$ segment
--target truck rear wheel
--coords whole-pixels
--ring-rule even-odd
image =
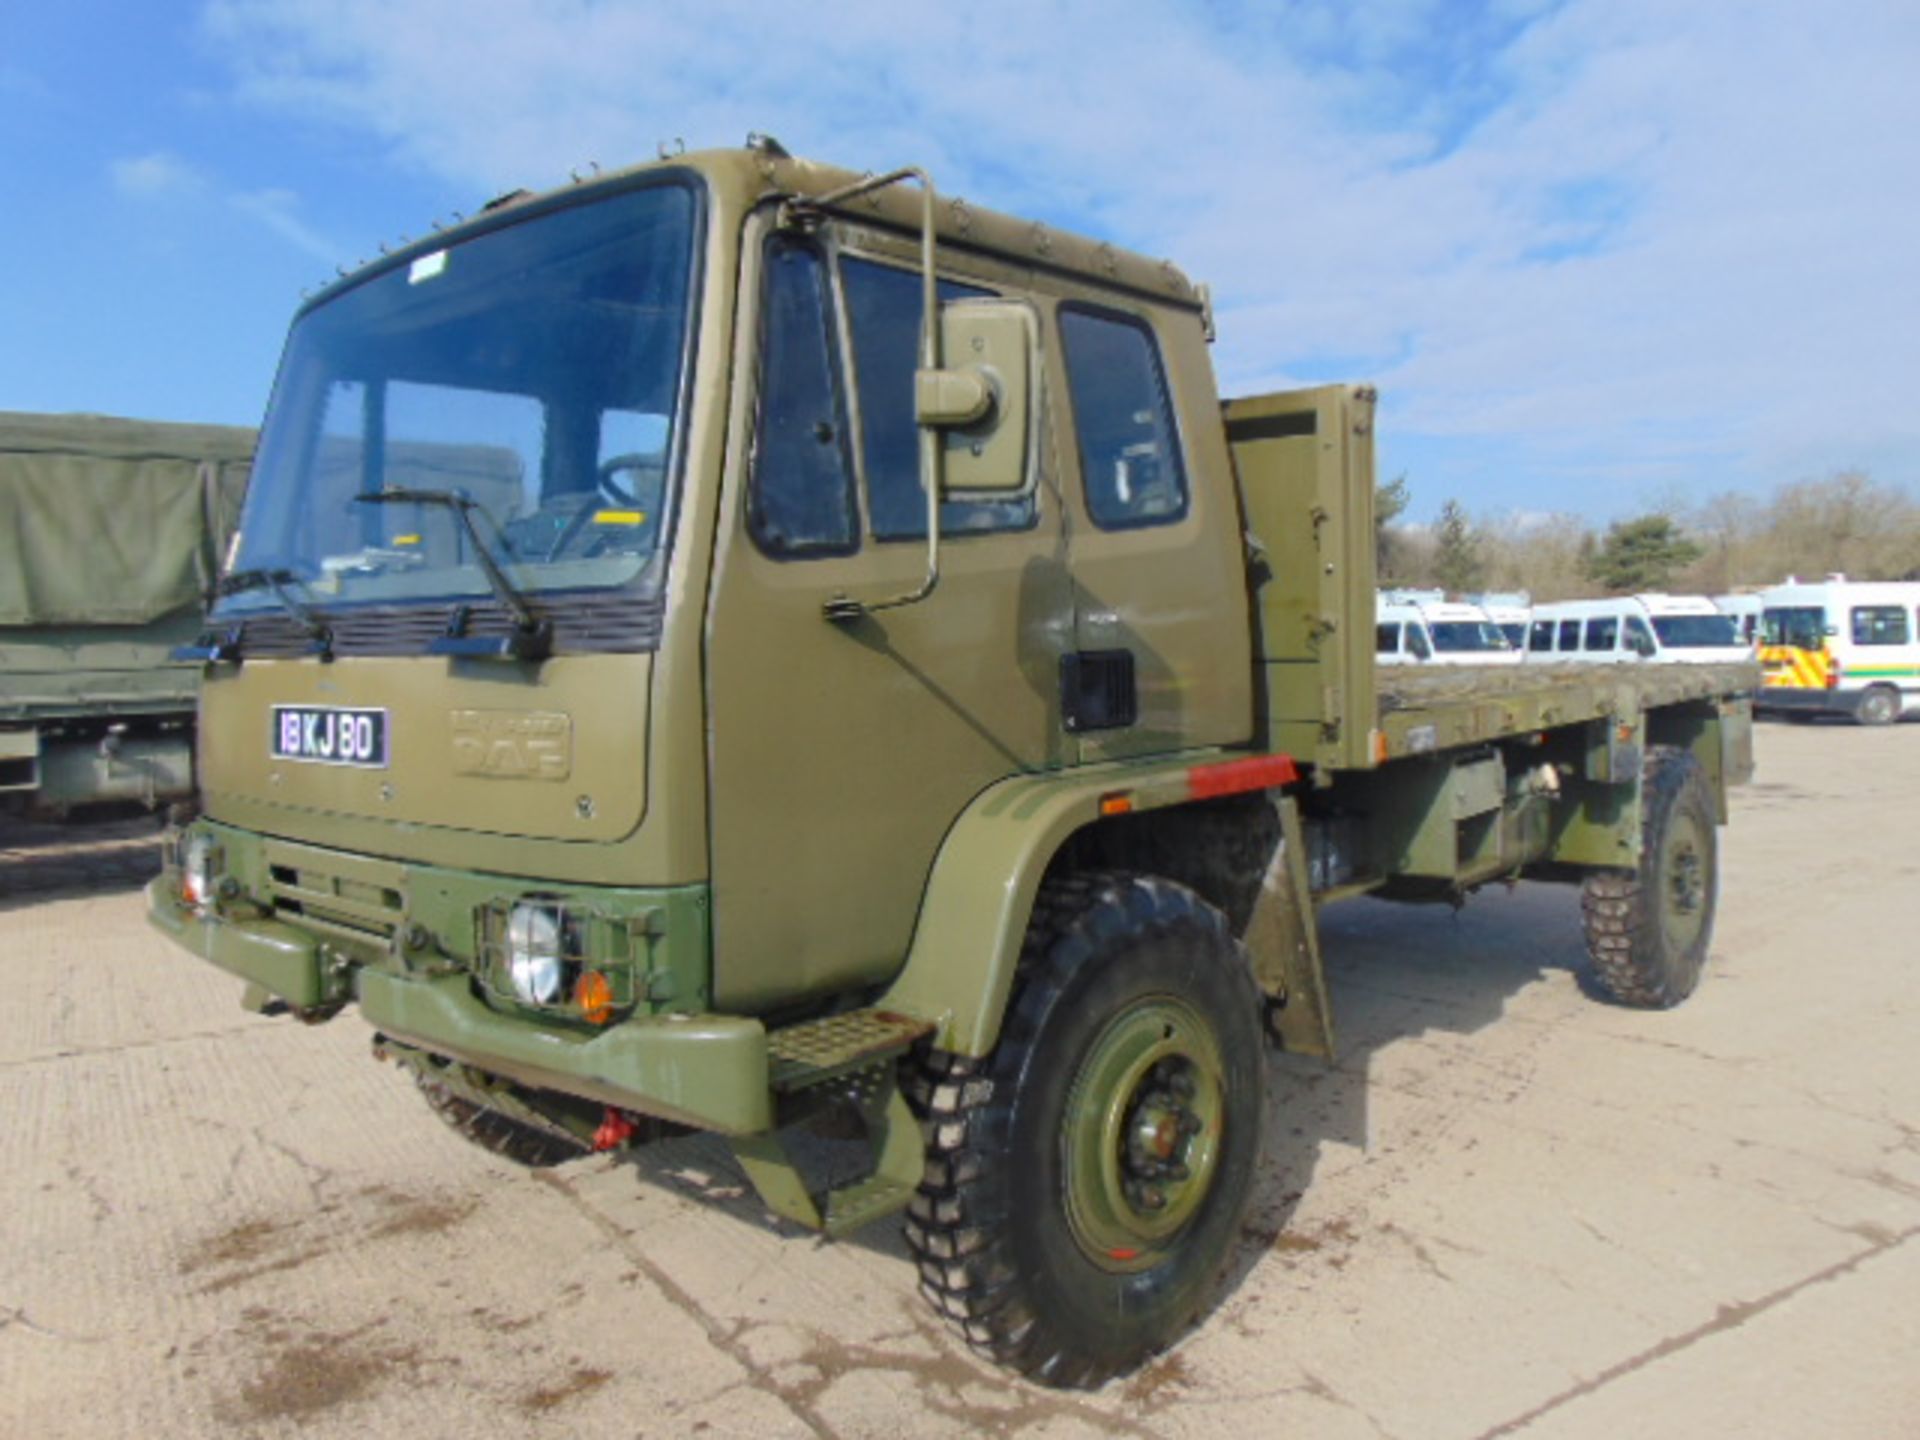
[[[1642,783],[1642,850],[1639,870],[1597,872],[1586,877],[1582,897],[1587,945],[1600,983],[1619,1003],[1640,1008],[1670,1008],[1684,1001],[1697,986],[1709,946],[1717,896],[1717,842],[1712,797],[1699,762],[1686,751],[1661,746],[1648,752]]]
[[[1023,951],[1021,974],[996,1050],[982,1062],[936,1053],[927,1090],[928,1164],[906,1227],[927,1295],[979,1352],[1048,1385],[1091,1386],[1134,1366],[1178,1336],[1207,1307],[1247,1205],[1261,1142],[1264,1084],[1260,1005],[1246,958],[1219,911],[1174,882],[1130,875],[1076,876],[1043,886]]]
[[[446,1084],[416,1070],[413,1076],[430,1109],[453,1130],[486,1151],[529,1168],[548,1168],[587,1154],[587,1148],[576,1140],[543,1130],[478,1105],[452,1091]]]

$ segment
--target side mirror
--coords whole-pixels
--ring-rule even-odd
[[[1038,336],[1032,312],[1022,304],[997,300],[956,300],[941,305],[941,353],[947,368],[915,372],[916,420],[921,426],[937,430],[943,451],[942,486],[945,496],[1005,496],[1024,490],[1028,484],[1031,380]]]

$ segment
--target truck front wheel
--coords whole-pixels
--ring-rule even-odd
[[[1688,751],[1658,746],[1648,752],[1642,780],[1642,850],[1639,870],[1594,872],[1585,879],[1582,900],[1588,948],[1600,983],[1619,1003],[1640,1008],[1672,1008],[1695,990],[1708,951],[1717,897],[1717,842],[1713,801],[1701,766]]]
[[[1239,1228],[1257,1165],[1265,1107],[1259,1000],[1244,953],[1220,912],[1178,883],[1132,875],[1074,876],[1043,887],[1023,950],[1020,978],[995,1051],[982,1062],[935,1054],[925,1095],[929,1161],[906,1228],[927,1295],[981,1353],[1051,1386],[1088,1386],[1134,1366],[1178,1336],[1207,1306]]]

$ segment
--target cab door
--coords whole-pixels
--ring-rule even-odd
[[[945,833],[968,803],[999,778],[1066,759],[1056,676],[1072,626],[1058,505],[1040,478],[1043,443],[1028,447],[1033,480],[1025,494],[985,504],[944,506],[940,584],[925,601],[843,619],[828,618],[834,600],[879,601],[914,591],[925,577],[926,547],[912,393],[920,313],[919,277],[884,236],[862,249],[844,229],[818,236],[779,234],[763,219],[748,228],[747,275],[735,356],[736,389],[705,640],[716,1003],[752,1013],[810,995],[842,992],[888,979],[904,959],[929,870]],[[1012,293],[1018,277],[980,264],[980,272],[947,284],[946,294]]]

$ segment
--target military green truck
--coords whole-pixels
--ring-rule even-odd
[[[1330,1056],[1334,1041],[1314,914],[1324,902],[1367,893],[1441,902],[1516,876],[1580,883],[1598,979],[1627,1005],[1674,1006],[1693,989],[1709,944],[1727,788],[1751,770],[1750,666],[1377,673],[1373,655],[1372,391],[1341,385],[1220,402],[1210,366],[1208,299],[1174,266],[940,197],[920,172],[855,177],[758,141],[495,202],[476,217],[340,280],[299,311],[277,381],[226,593],[190,654],[202,662],[201,815],[179,831],[149,901],[158,928],[245,982],[245,1005],[320,1021],[353,1004],[444,1120],[485,1147],[534,1166],[695,1128],[723,1135],[772,1212],[834,1235],[903,1209],[926,1295],[982,1353],[1051,1385],[1095,1384],[1168,1343],[1208,1307],[1248,1202],[1264,1131],[1263,1043]],[[867,1164],[813,1164],[855,1130]]]
[[[0,413],[0,809],[59,817],[78,807],[114,802],[154,806],[192,794],[192,724],[201,668],[170,657],[205,625],[204,605],[239,513],[255,438],[252,429],[138,421],[96,415]]]

